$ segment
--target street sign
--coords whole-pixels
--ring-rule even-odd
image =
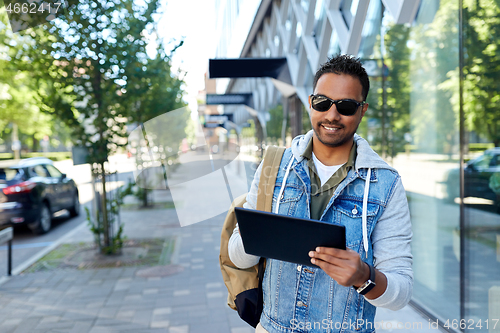
[[[207,122],[222,123],[228,120],[228,117],[224,115],[205,115],[205,121]]]
[[[72,151],[73,165],[79,165],[88,163],[87,160],[89,153],[89,151],[87,147],[79,146],[80,147],[75,146],[73,148],[72,146]]]
[[[12,227],[8,227],[0,231],[0,244],[3,244],[10,240],[12,240],[13,236],[13,229]]]
[[[226,121],[233,121],[233,114],[224,114],[220,115],[205,115],[205,122],[210,122],[223,123]]]
[[[243,93],[239,94],[206,94],[206,105],[237,105],[241,104],[251,106],[252,98],[252,93]]]
[[[224,127],[224,124],[216,123],[204,123],[204,127],[207,128],[213,128],[220,127]]]

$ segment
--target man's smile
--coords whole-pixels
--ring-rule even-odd
[[[332,132],[332,133],[337,131],[343,128],[342,126],[326,124],[321,124],[322,127],[328,132]]]

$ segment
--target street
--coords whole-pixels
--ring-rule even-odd
[[[92,193],[91,176],[90,166],[87,164],[74,166],[72,160],[57,161],[53,163],[59,170],[75,181],[78,187],[81,206],[80,215],[71,219],[66,209],[56,213],[52,220],[52,228],[48,233],[41,235],[34,235],[29,228],[25,226],[21,226],[14,228],[14,237],[12,245],[12,270],[13,274],[18,273],[26,268],[26,266],[45,254],[51,249],[55,247],[61,239],[72,232],[83,223],[86,223],[86,215],[84,207],[91,208]],[[122,155],[117,155],[109,157],[109,172],[117,172],[117,181],[107,182],[107,190],[111,191],[134,180],[135,163],[133,158],[129,158],[124,154]],[[0,278],[6,276],[7,272],[7,244],[0,246]],[[251,162],[245,160],[244,164],[248,175],[248,181],[251,181],[255,168]],[[215,155],[214,160],[216,168],[221,163],[225,165],[227,162],[220,161],[220,156]]]
[[[48,233],[41,235],[34,235],[29,228],[25,226],[21,226],[14,228],[14,237],[12,245],[12,270],[14,274],[21,268],[25,268],[25,264],[31,261],[41,253],[45,253],[50,247],[54,247],[59,240],[83,223],[86,223],[86,215],[84,207],[88,207],[90,210],[92,197],[90,166],[87,164],[74,166],[72,160],[66,160],[53,163],[57,168],[75,181],[78,187],[81,206],[80,215],[71,219],[66,209],[56,213],[53,218],[52,223],[52,228]],[[134,167],[133,160],[128,159],[125,155],[116,155],[111,157],[109,162],[110,172],[118,172],[118,181],[107,183],[108,190],[112,190],[127,183],[129,179],[133,179],[132,171]],[[0,277],[6,276],[7,272],[7,245],[5,244],[0,247]]]

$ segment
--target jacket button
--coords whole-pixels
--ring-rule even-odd
[[[300,272],[302,268],[302,265],[298,265],[297,267],[297,271],[299,271]]]
[[[307,305],[301,301],[298,301],[297,304],[297,306],[302,307],[307,307]]]

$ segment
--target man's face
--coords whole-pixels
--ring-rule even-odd
[[[329,147],[338,147],[350,143],[368,107],[368,103],[359,107],[354,115],[350,116],[344,116],[338,113],[334,103],[329,110],[324,112],[315,111],[311,106],[311,98],[309,98],[310,113],[311,123],[316,139],[322,144]],[[314,94],[323,95],[334,100],[347,99],[351,99],[362,103],[362,86],[359,80],[351,75],[328,73],[322,75],[318,80]]]

